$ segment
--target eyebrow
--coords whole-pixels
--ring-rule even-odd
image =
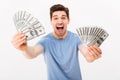
[[[57,17],[59,15],[53,15],[55,16],[51,16],[53,17]],[[62,17],[68,17],[66,15],[62,15]]]

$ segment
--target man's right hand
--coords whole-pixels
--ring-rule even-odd
[[[27,49],[27,39],[25,35],[26,34],[24,34],[20,32],[19,32],[15,34],[12,39],[12,43],[15,48],[19,50],[24,51]]]

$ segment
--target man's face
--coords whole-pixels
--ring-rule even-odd
[[[69,20],[65,12],[63,11],[57,11],[53,12],[51,20],[52,27],[53,25],[54,33],[58,36],[64,36],[67,30],[67,25],[69,22]]]

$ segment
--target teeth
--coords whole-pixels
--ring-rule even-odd
[[[65,27],[55,27],[58,29],[63,29]]]

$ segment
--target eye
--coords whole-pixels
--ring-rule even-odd
[[[58,18],[56,17],[54,18],[52,19],[54,20],[58,20]]]
[[[60,18],[63,20],[64,20],[67,18],[65,17]]]

